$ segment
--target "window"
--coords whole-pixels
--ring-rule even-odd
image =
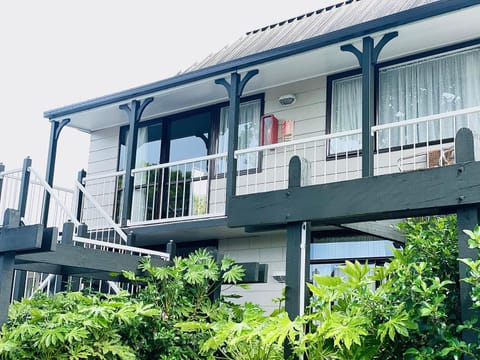
[[[332,81],[332,92],[331,96],[332,100],[331,109],[331,133],[337,133],[361,128],[362,114],[362,79],[361,74]],[[356,136],[352,136],[335,138],[331,139],[329,146],[329,154],[335,154],[359,150],[361,149],[361,135]]]
[[[380,69],[379,78],[378,124],[383,124],[422,117],[472,107],[480,104],[480,50],[478,48],[421,60]],[[379,139],[379,145],[382,149],[387,146],[395,146],[406,145],[445,138],[453,138],[455,129],[453,121],[445,123],[431,122],[416,125],[416,127],[406,127],[402,134],[398,128],[390,134],[390,140],[385,136]]]
[[[378,85],[376,90],[377,104],[377,124],[385,124],[458,110],[480,105],[480,47],[464,49],[387,66],[378,66]],[[334,133],[361,128],[361,114],[362,80],[360,75],[329,79],[330,95],[330,132]],[[454,128],[453,118],[451,122],[431,122],[395,129],[390,132],[381,132],[377,141],[380,149],[390,147],[418,144],[443,139],[453,138],[455,131],[462,126],[466,126],[466,119],[458,118]],[[361,137],[354,138],[335,138],[330,141],[330,155],[361,149]],[[475,125],[470,122],[468,127]]]
[[[352,234],[350,235],[343,235],[332,237],[322,238],[321,235],[313,235],[310,250],[310,280],[316,274],[324,276],[340,276],[339,267],[345,264],[345,261],[353,261],[357,260],[363,263],[367,262],[373,266],[379,266],[384,264],[392,255],[393,242],[388,240],[382,240],[369,236]]]
[[[254,147],[259,145],[260,133],[261,101],[257,99],[240,104],[240,110],[238,136],[238,149],[244,149]],[[220,116],[219,137],[219,153],[226,152],[228,151],[228,130],[229,106],[221,108]],[[242,171],[242,170],[255,169],[259,167],[258,153],[251,153],[239,156],[237,160],[237,170]],[[221,172],[225,172],[227,170],[222,168]]]

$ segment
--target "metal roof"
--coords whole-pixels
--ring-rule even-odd
[[[231,45],[199,62],[176,76],[127,90],[44,112],[45,118],[56,119],[100,107],[148,95],[157,92],[257,65],[359,37],[376,32],[480,4],[480,0],[347,0],[325,8],[249,32]]]
[[[333,5],[257,29],[249,32],[227,47],[186,69],[184,72],[188,72],[230,61],[302,41],[390,15],[439,1],[440,0],[347,0],[338,2]]]

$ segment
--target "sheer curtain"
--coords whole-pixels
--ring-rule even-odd
[[[384,124],[462,109],[474,106],[480,105],[480,48],[464,51],[400,65],[380,70],[379,77],[379,89],[378,120],[379,124]],[[455,130],[453,119],[430,122],[402,128],[380,134],[379,147],[397,146],[436,140],[443,138],[452,138],[457,129],[467,125],[465,117],[457,119]],[[474,131],[479,129],[477,118],[469,124]]]
[[[261,104],[260,100],[255,100],[240,104],[240,108],[238,134],[238,149],[244,149],[257,146],[259,145],[260,126]],[[219,153],[226,152],[228,151],[228,129],[229,107],[222,107],[220,114],[219,145]],[[258,155],[255,153],[242,155],[237,159],[237,170],[245,170],[257,167],[257,159]],[[226,172],[225,163],[223,166],[219,166],[218,172]]]
[[[360,74],[356,76],[335,80],[332,84],[331,132],[333,133],[351,130],[360,129],[361,125],[362,110],[361,106],[362,100],[362,78]],[[330,146],[329,153],[332,154],[361,149],[361,136],[351,136],[342,138],[335,138],[330,141]]]

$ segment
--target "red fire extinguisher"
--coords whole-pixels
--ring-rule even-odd
[[[269,114],[261,117],[260,130],[260,145],[265,145],[274,144],[278,142],[278,120],[273,114]]]

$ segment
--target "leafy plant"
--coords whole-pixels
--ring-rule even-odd
[[[126,293],[114,297],[95,295],[87,295],[77,292],[64,292],[50,297],[40,294],[31,299],[25,299],[20,303],[14,303],[10,308],[8,324],[3,325],[0,340],[0,359],[9,359],[122,359],[127,360],[136,358],[134,349],[125,342],[124,334],[148,319],[158,316],[158,310],[151,305],[140,302],[130,302]]]
[[[120,359],[124,360],[135,359],[199,359],[206,358],[212,354],[200,355],[199,343],[207,338],[207,333],[200,331],[186,334],[174,325],[181,321],[209,322],[222,316],[226,316],[237,307],[218,300],[213,301],[210,295],[225,282],[235,283],[243,277],[244,270],[228,258],[218,262],[205,250],[199,250],[185,258],[176,258],[172,266],[164,267],[153,267],[147,258],[141,265],[144,275],[140,277],[127,272],[123,275],[143,288],[138,293],[131,295],[126,292],[113,296],[92,293],[66,292],[50,297],[39,295],[30,300],[23,299],[21,303],[15,303],[10,307],[9,320],[3,327],[0,336],[0,359],[103,359],[107,360]]]

